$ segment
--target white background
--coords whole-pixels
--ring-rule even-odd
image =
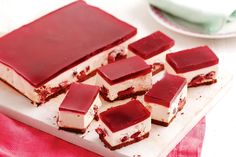
[[[161,30],[162,31],[174,39],[175,39],[176,43],[173,49],[175,51],[202,45],[207,45],[213,49],[220,58],[220,67],[229,71],[236,76],[236,38],[222,39],[202,39],[185,36],[168,30],[160,25],[149,15],[148,6],[145,0],[120,0],[116,1],[106,0],[87,0],[88,3],[95,5],[138,28],[138,38],[151,33],[157,30]],[[206,130],[202,153],[202,157],[221,157],[225,156],[227,157],[236,156],[235,145],[236,147],[236,103],[234,98],[236,97],[236,85],[234,84],[231,89],[217,105],[207,114],[206,121],[207,125]],[[0,35],[3,35],[55,9],[68,3],[74,0],[0,0]]]

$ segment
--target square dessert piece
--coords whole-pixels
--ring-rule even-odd
[[[99,87],[90,85],[75,83],[73,83],[70,87],[68,92],[62,103],[59,108],[59,110],[58,125],[60,129],[76,132],[84,133],[89,125],[92,121],[93,119],[97,117],[97,112],[99,107],[102,105],[99,96]]]
[[[138,56],[134,56],[127,59],[125,59],[109,64],[98,69],[97,78],[97,84],[100,88],[100,94],[105,100],[109,101],[120,100],[138,95],[144,94],[147,90],[151,88],[152,84],[152,79],[151,66],[147,65],[143,59]]]
[[[159,31],[157,31],[135,42],[128,45],[129,52],[128,55],[133,56],[133,55],[137,55],[141,57],[145,60],[147,64],[152,65],[152,71],[153,75],[157,74],[158,73],[163,70],[164,70],[164,65],[166,54],[169,53],[169,49],[174,45],[174,40],[169,37],[163,33]]]
[[[216,75],[217,77],[218,65],[219,59],[218,58],[211,49],[207,46],[200,46],[202,47],[198,47],[190,49],[184,50],[174,53],[167,54],[166,59],[166,70],[170,73],[181,76],[186,78],[188,83],[188,87],[194,87],[202,85],[209,85],[217,82]]]
[[[1,79],[12,86],[35,103],[40,104],[61,93],[66,91],[71,83],[78,81],[83,81],[94,75],[97,68],[108,63],[108,58],[113,61],[124,57],[125,47],[136,33],[136,29],[128,24],[119,20],[111,15],[98,8],[89,5],[82,1],[76,1],[41,18],[10,33],[0,39],[0,69],[1,73],[0,78]],[[112,56],[116,58],[111,59]]]
[[[166,73],[165,74],[162,79],[154,84],[152,88],[146,93],[144,97],[144,101],[146,105],[146,107],[150,109],[151,113],[152,123],[153,123],[164,126],[168,126],[175,117],[178,111],[182,110],[186,102],[187,92],[187,82],[185,78],[178,76]]]
[[[106,111],[102,112],[99,116],[100,121],[99,119],[100,124],[96,131],[99,135],[100,140],[105,144],[105,147],[107,147],[112,150],[118,149],[122,147],[126,146],[139,141],[143,139],[148,137],[151,129],[151,119],[150,112],[137,100],[133,100],[125,104],[111,108]]]

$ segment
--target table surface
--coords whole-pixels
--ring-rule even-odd
[[[87,0],[88,3],[99,7],[123,20],[124,20],[138,28],[138,38],[151,33],[157,30],[161,30],[162,31],[174,39],[175,39],[176,43],[172,50],[175,51],[202,45],[207,45],[213,49],[220,58],[220,67],[236,75],[236,61],[235,63],[236,55],[236,38],[220,39],[203,39],[186,36],[170,31],[159,24],[151,17],[148,11],[148,6],[145,0],[121,0],[117,1],[105,0]],[[206,116],[206,124],[207,122],[205,138],[203,145],[202,157],[217,156],[236,156],[235,146],[236,136],[236,114],[235,116],[236,106],[233,102],[236,91],[236,86],[234,83],[230,90]],[[46,0],[4,0],[0,0],[0,35],[3,35],[15,29],[52,10],[72,1],[74,0],[50,0],[50,2]]]

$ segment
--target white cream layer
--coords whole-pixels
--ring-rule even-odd
[[[120,144],[123,143],[121,140],[123,137],[127,136],[128,138],[128,140],[124,142],[126,142],[134,140],[132,139],[134,138],[130,138],[133,134],[139,131],[141,132],[138,137],[140,137],[150,132],[151,128],[151,117],[150,117],[146,119],[145,120],[134,125],[124,129],[116,132],[112,132],[100,119],[99,123],[100,122],[99,128],[103,129],[101,130],[106,130],[107,135],[103,138],[112,146],[115,146]]]
[[[103,65],[107,64],[107,58],[108,54],[114,50],[119,49],[125,49],[125,52],[127,52],[127,45],[133,41],[135,37],[134,37],[119,45],[102,52],[81,63],[66,71],[57,76],[53,79],[44,84],[45,87],[49,89],[54,87],[58,87],[61,82],[67,81],[69,84],[74,82],[77,81],[76,77],[73,77],[73,72],[77,71],[78,73],[83,70],[85,70],[89,65],[89,71],[85,71],[87,75],[88,74],[93,71],[100,67],[101,67],[102,63]],[[33,86],[26,80],[12,69],[5,65],[0,63],[0,75],[1,79],[5,81],[18,90],[23,94],[34,102],[39,103],[41,102],[40,97],[35,91],[36,88]]]
[[[145,106],[149,109],[151,110],[151,118],[155,120],[160,121],[167,123],[169,123],[174,116],[175,116],[178,111],[178,106],[180,99],[182,100],[187,97],[187,85],[185,85],[183,89],[181,91],[172,102],[170,105],[170,107],[166,107],[160,104],[153,103],[147,102],[145,102]],[[173,111],[176,110],[175,112]]]
[[[160,63],[164,64],[165,62],[166,54],[170,53],[170,50],[166,50],[166,51],[160,53],[156,55],[154,55],[154,56],[147,59],[145,59],[143,58],[147,64],[151,65],[155,63]],[[128,51],[128,57],[136,56],[136,54],[129,50]]]
[[[111,85],[104,80],[99,74],[97,74],[97,78],[96,85],[100,87],[104,87],[103,86],[107,89],[108,89],[108,93],[107,97],[112,101],[116,99],[118,97],[118,93],[121,91],[123,91],[131,87],[135,88],[134,89],[134,92],[143,91],[149,90],[152,86],[152,76],[151,72],[145,75],[142,75],[142,76],[126,80],[126,81],[118,83]]]
[[[94,111],[95,104],[96,106],[96,107],[100,108],[102,104],[98,94],[91,106],[86,114],[82,114],[68,111],[59,111],[58,126],[60,127],[67,128],[82,129],[86,129],[92,121],[93,120],[96,113],[96,111]]]
[[[190,83],[193,78],[199,75],[204,74],[204,75],[210,73],[210,72],[215,71],[216,73],[215,77],[216,75],[217,77],[218,68],[218,64],[204,68],[203,68],[196,70],[191,71],[183,73],[176,73],[174,69],[171,66],[171,65],[166,62],[165,67],[166,71],[171,74],[177,75],[183,77],[187,79],[187,83]]]

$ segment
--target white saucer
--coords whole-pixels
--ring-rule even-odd
[[[190,36],[202,38],[212,38],[210,39],[225,38],[236,37],[236,22],[226,23],[220,31],[216,33],[212,34],[207,34],[202,31],[201,27],[195,24],[190,23],[179,18],[163,12],[157,8],[153,7],[154,6],[149,5],[149,11],[153,18],[159,23],[165,27],[169,29],[178,33],[179,33]]]

